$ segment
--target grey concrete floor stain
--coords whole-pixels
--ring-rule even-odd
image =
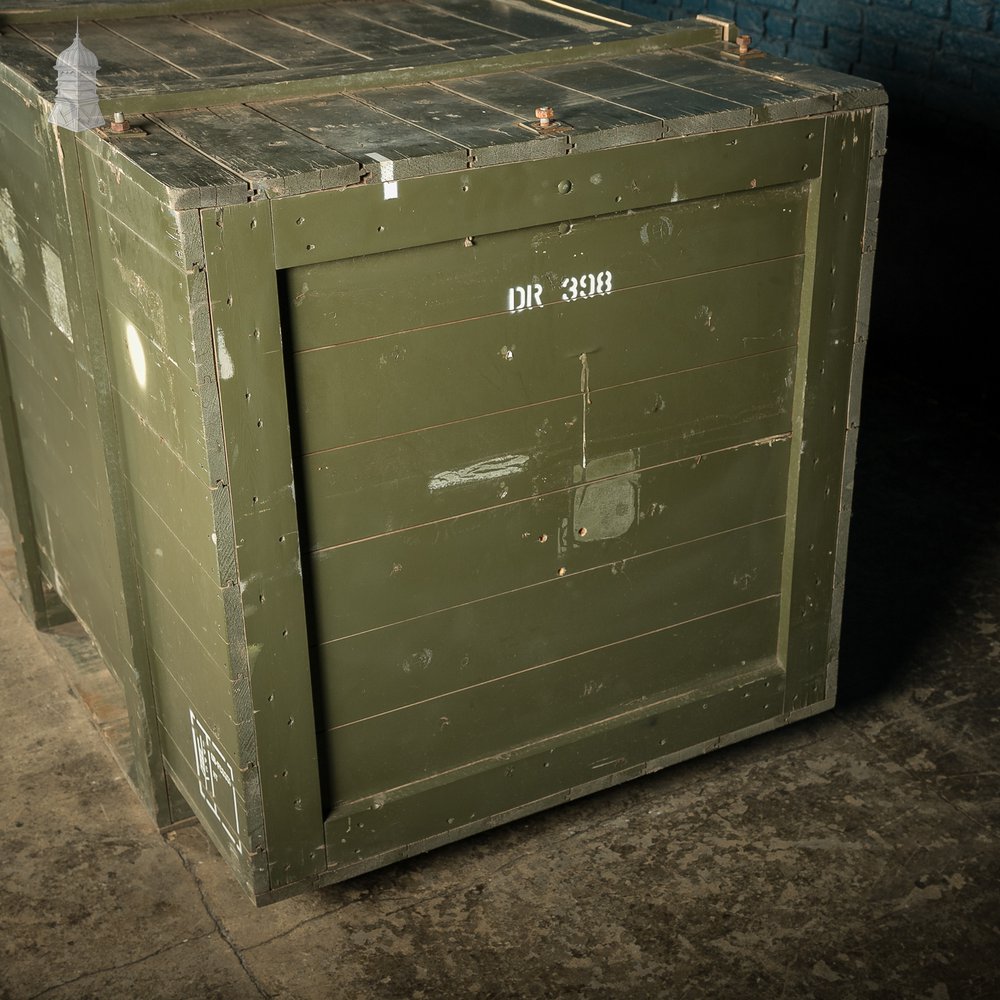
[[[474,998],[924,998],[928,1000],[994,1000],[1000,992],[1000,507],[982,456],[1000,454],[998,434],[981,401],[929,394],[929,372],[897,371],[876,358],[868,377],[847,586],[840,703],[833,712],[376,872],[257,911],[243,896],[224,863],[196,825],[162,837],[154,830],[40,638],[0,587],[0,701],[0,996],[5,1000],[44,998]]]

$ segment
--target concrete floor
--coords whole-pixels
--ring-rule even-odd
[[[1000,513],[994,481],[1000,442],[988,400],[965,365],[931,367],[931,336],[909,339],[906,365],[897,364],[906,310],[927,316],[932,306],[905,302],[920,274],[881,264],[872,333],[884,332],[868,374],[845,615],[840,705],[829,714],[390,868],[259,911],[243,899],[225,864],[195,825],[163,838],[152,827],[51,656],[51,640],[36,635],[0,587],[0,659],[4,707],[0,744],[0,998],[236,998],[831,997],[894,997],[963,1000],[1000,997]],[[884,218],[903,220],[909,193],[902,180],[888,190]],[[908,234],[900,221],[897,246],[905,258]]]

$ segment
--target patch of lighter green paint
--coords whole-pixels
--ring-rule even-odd
[[[56,251],[45,242],[41,242],[42,261],[50,316],[63,334],[72,342],[73,338],[62,266]]]
[[[576,465],[574,472],[574,480],[582,485],[573,492],[573,541],[584,543],[615,538],[625,534],[636,523],[639,505],[638,453],[629,451],[618,454],[590,460],[586,469]]]
[[[4,188],[0,190],[0,246],[7,260],[9,268],[17,284],[23,285],[25,274],[25,264],[23,252],[19,240],[15,213],[9,190]]]

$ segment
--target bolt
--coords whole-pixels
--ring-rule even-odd
[[[750,35],[741,35],[737,37],[738,51],[740,56],[744,56],[749,52],[752,39]]]
[[[539,128],[548,128],[554,124],[555,112],[551,107],[540,107],[535,109],[535,115],[538,121]]]
[[[130,124],[122,112],[115,112],[113,115],[113,119],[111,125],[111,131],[116,132],[124,132],[129,130]]]

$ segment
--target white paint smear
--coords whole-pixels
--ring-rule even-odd
[[[384,200],[392,200],[398,198],[398,183],[394,177],[394,162],[388,158],[380,154],[372,152],[369,155],[372,159],[378,162],[380,166],[380,178],[383,183]]]
[[[529,460],[528,455],[505,455],[484,460],[461,469],[441,471],[428,482],[429,491],[461,485],[504,478],[521,472]]]
[[[73,339],[67,301],[62,264],[54,249],[46,243],[42,242],[41,247],[46,293],[48,299],[50,315],[62,333],[72,342]]]
[[[22,249],[19,241],[15,214],[9,190],[0,188],[0,246],[8,262],[11,271],[18,284],[23,284],[25,273],[25,263]]]
[[[223,330],[218,327],[216,331],[217,349],[217,359],[219,375],[221,379],[226,380],[233,378],[234,374],[234,365],[230,354],[225,344]]]

